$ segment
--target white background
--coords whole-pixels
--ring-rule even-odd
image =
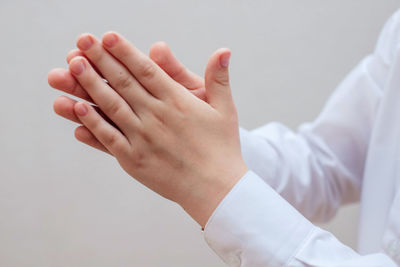
[[[394,0],[377,1],[367,0],[306,0],[300,1],[278,0],[218,0],[76,1],[22,1],[0,0],[0,77],[2,82],[0,104],[0,266],[225,266],[204,242],[199,226],[177,206],[146,189],[122,171],[114,159],[79,143],[73,139],[74,124],[59,118],[52,112],[52,100],[60,94],[47,86],[47,72],[54,67],[66,67],[65,54],[75,46],[76,37],[83,32],[91,32],[99,36],[107,30],[119,31],[140,48],[147,52],[152,43],[159,40],[167,41],[180,59],[193,71],[202,74],[209,55],[220,46],[227,46],[233,50],[231,73],[234,94],[242,126],[249,129],[271,121],[281,121],[294,128],[301,122],[314,119],[332,91],[357,62],[373,50],[378,33],[386,20],[400,5]],[[358,210],[356,205],[341,210],[335,221],[325,227],[331,230],[345,243],[355,247]]]

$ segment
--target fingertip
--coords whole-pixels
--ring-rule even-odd
[[[232,51],[228,48],[221,48],[217,49],[214,53],[212,57],[220,57],[224,55],[231,55],[232,53]]]
[[[54,88],[55,87],[54,84],[55,77],[57,76],[57,72],[59,72],[59,69],[57,68],[50,70],[47,75],[47,80],[49,85]]]
[[[161,50],[161,51],[170,50],[169,45],[164,41],[159,41],[155,43],[151,46],[151,52],[154,51],[152,52],[157,52]]]
[[[61,96],[57,98],[56,98],[53,103],[53,109],[56,114],[62,117],[77,123],[81,123],[79,119],[76,115],[74,109],[74,104],[78,101],[69,98],[65,96]]]
[[[169,46],[167,42],[163,41],[157,41],[157,42],[153,44],[153,46],[160,47],[160,48],[169,49]]]
[[[103,45],[109,48],[113,47],[118,41],[119,39],[119,34],[113,31],[108,31],[103,35],[102,40]]]
[[[75,129],[74,134],[75,138],[79,141],[94,148],[104,152],[108,154],[112,155],[96,138],[89,130],[89,129],[84,126],[81,125]]]
[[[74,110],[77,115],[81,117],[85,116],[88,112],[88,105],[84,102],[76,102],[74,106]]]
[[[90,137],[90,134],[86,127],[81,125],[82,126],[79,126],[75,129],[74,134],[75,138],[80,141],[83,142],[87,141]]]
[[[228,48],[220,48],[214,53],[220,57],[222,56],[226,56],[229,55],[229,57],[232,53],[232,51]]]
[[[57,114],[64,117],[68,114],[73,114],[74,112],[74,106],[77,101],[72,99],[65,96],[58,96],[53,102],[53,109],[55,112]]]
[[[95,40],[95,38],[92,34],[88,33],[83,33],[77,38],[76,45],[80,50],[84,51],[89,49],[93,44]]]
[[[85,69],[87,65],[87,60],[82,56],[77,56],[73,58],[72,58],[69,64],[69,71],[75,75],[80,75]]]
[[[217,53],[231,53],[231,49],[224,47],[223,48],[219,48],[216,52]]]
[[[221,48],[219,49],[212,54],[214,55],[211,56],[207,65],[207,69],[209,69],[211,66],[211,69],[214,69],[215,67],[220,68],[226,68],[229,66],[229,62],[231,57],[232,52],[231,51],[229,48]]]
[[[79,141],[86,144],[91,145],[91,144],[95,138],[94,137],[91,133],[85,126],[81,125],[77,127],[74,132],[74,137]]]
[[[93,35],[87,32],[85,32],[80,34],[79,34],[77,38],[76,39],[76,44],[78,44],[78,42],[82,39],[87,37],[88,36],[93,36]]]
[[[74,64],[74,63],[79,61],[86,62],[87,62],[86,58],[82,55],[78,55],[78,56],[73,57],[70,62],[69,65]]]
[[[53,102],[53,109],[56,114],[61,115],[62,111],[62,106],[65,104],[63,104],[65,100],[65,97],[64,96],[60,96],[56,98]]]
[[[162,65],[168,62],[168,58],[170,58],[172,53],[167,43],[163,41],[161,41],[154,43],[151,48],[149,55],[151,59],[157,63],[157,64]]]
[[[48,83],[51,87],[56,89],[60,89],[60,85],[61,87],[64,83],[66,79],[65,78],[65,74],[66,70],[61,68],[57,68],[50,70],[47,77],[48,81]]]
[[[103,35],[103,39],[106,35],[114,34],[118,35],[118,32],[112,30],[108,30],[110,31],[106,31]]]
[[[221,67],[223,68],[227,68],[229,65],[230,60],[231,56],[231,51],[229,49],[225,49],[220,52],[221,53],[219,57],[219,62]]]
[[[74,49],[70,51],[67,55],[66,60],[69,65],[70,62],[74,57],[81,56],[83,57],[84,55],[82,51],[78,49]]]

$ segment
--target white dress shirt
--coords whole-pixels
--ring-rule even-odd
[[[242,153],[250,171],[238,182],[216,209],[206,225],[204,233],[206,241],[215,252],[230,266],[358,266],[400,266],[400,10],[385,25],[374,52],[363,60],[348,76],[334,92],[322,112],[314,122],[303,124],[296,133],[278,123],[271,123],[250,132],[241,129]],[[358,253],[340,242],[331,234],[313,225],[310,221],[326,221],[332,218],[341,205],[361,201],[361,212],[359,226]]]

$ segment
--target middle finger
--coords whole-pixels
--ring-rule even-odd
[[[148,91],[141,86],[141,85],[129,71],[111,55],[105,50],[100,42],[93,36],[89,34],[82,34],[77,41],[77,46],[84,54],[98,69],[104,77],[110,84],[127,102],[135,112],[139,116],[149,109],[151,105],[155,104],[156,100]]]
[[[125,100],[106,83],[103,80],[92,67],[88,61],[83,57],[78,56],[71,60],[69,65],[71,73],[77,80],[103,112],[128,136],[130,132],[135,131],[140,125],[140,120]]]

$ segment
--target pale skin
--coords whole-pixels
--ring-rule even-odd
[[[173,79],[188,89],[192,93],[201,99],[205,100],[205,94],[204,79],[188,70],[184,65],[179,62],[165,42],[156,42],[150,49],[149,57]],[[90,102],[94,102],[69,71],[69,70],[58,68],[50,71],[48,77],[49,84],[54,88]],[[65,96],[59,96],[54,102],[53,108],[57,114],[71,121],[81,124],[80,120],[76,115],[74,111],[75,100]],[[107,150],[84,126],[79,126],[75,132],[75,137],[80,141],[92,147],[110,154]],[[83,52],[78,49],[72,49],[67,55],[66,60],[68,64],[76,56],[85,56]]]
[[[181,205],[188,214],[203,227],[217,206],[248,169],[241,156],[236,109],[233,102],[229,82],[228,66],[231,52],[227,49],[221,49],[214,53],[207,66],[204,80],[186,70],[172,55],[166,45],[161,42],[153,47],[148,58],[124,38],[115,32],[109,32],[104,35],[101,42],[89,34],[80,35],[77,42],[78,50],[74,50],[68,55],[69,71],[57,69],[49,73],[49,83],[54,87],[94,103],[104,113],[104,117],[86,102],[78,102],[66,97],[57,98],[53,107],[59,115],[82,124],[75,132],[77,139],[89,145],[113,155],[127,173],[143,184],[164,197]]]

